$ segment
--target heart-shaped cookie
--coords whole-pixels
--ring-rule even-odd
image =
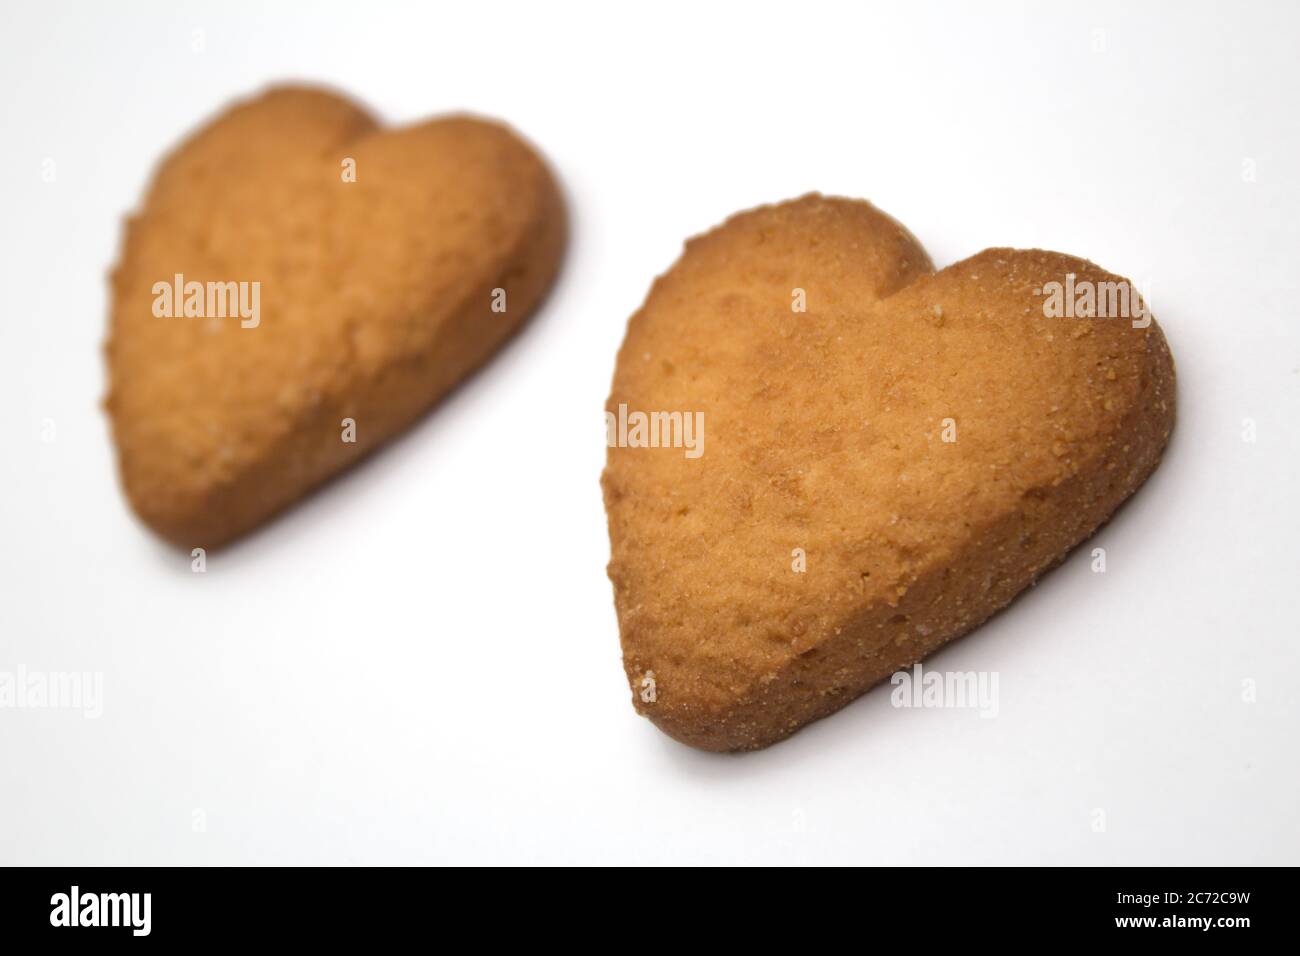
[[[627,675],[636,708],[677,740],[709,750],[759,749],[840,708],[878,682],[981,623],[1100,526],[1156,467],[1174,422],[1174,368],[1165,339],[1131,286],[1087,261],[1051,252],[991,249],[936,273],[921,245],[902,226],[866,203],[815,196],[740,214],[688,246],[629,322],[606,412],[608,453],[603,482],[612,549],[610,565]],[[1128,313],[1104,317],[1124,292]]]
[[[538,154],[509,130],[490,121],[456,115],[397,130],[381,130],[362,109],[335,94],[304,88],[279,88],[237,105],[191,137],[162,163],[140,211],[128,223],[121,261],[113,275],[107,399],[125,492],[144,522],[183,547],[215,547],[255,526],[409,425],[515,332],[550,286],[564,245],[565,218],[558,186]]]

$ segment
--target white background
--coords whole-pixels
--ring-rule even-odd
[[[292,6],[6,3],[0,24],[3,320],[0,324],[0,670],[102,672],[103,717],[68,710],[0,709],[0,863],[434,862],[1300,863],[1297,752],[1297,486],[1300,347],[1295,315],[1300,213],[1295,4],[1034,4],[827,6],[801,1],[787,6],[455,4],[394,8],[362,2]],[[991,245],[1043,247],[1088,257],[1146,287],[1179,366],[1179,424],[1163,467],[1099,538],[1110,570],[1094,575],[1085,548],[986,626],[932,658],[936,668],[998,672],[1001,712],[892,709],[887,686],[770,750],[738,758],[691,752],[634,715],[620,664],[599,478],[604,456],[601,410],[626,320],[687,238],[738,210],[815,190],[871,199],[910,227],[942,266]],[[397,123],[463,108],[506,119],[541,147],[564,180],[574,236],[560,283],[542,312],[495,361],[394,446],[194,574],[188,556],[152,539],[125,508],[102,411],[106,284],[125,214],[137,204],[159,154],[229,101],[284,77],[328,81]]]

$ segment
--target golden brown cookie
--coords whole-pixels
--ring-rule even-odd
[[[128,223],[121,260],[113,275],[107,399],[123,484],[135,511],[159,534],[185,547],[215,547],[255,526],[404,429],[515,332],[547,290],[557,270],[565,236],[565,217],[558,186],[537,152],[497,122],[455,115],[396,130],[383,130],[359,107],[336,94],[307,88],[278,88],[231,108],[187,140],[161,164],[139,212]]]
[[[1135,295],[1128,315],[1083,317],[1089,288],[1115,311],[1121,280],[1084,260],[1052,252],[991,249],[936,273],[924,249],[901,225],[864,202],[813,196],[744,213],[691,242],[630,321],[607,405],[608,458],[603,483],[612,549],[609,574],[613,583],[626,671],[637,709],[679,741],[710,750],[759,749],[838,709],[878,682],[980,624],[1098,528],[1156,467],[1174,422],[1174,366],[1164,338]]]

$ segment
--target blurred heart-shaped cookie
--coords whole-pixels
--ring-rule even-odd
[[[991,249],[938,272],[913,236],[868,203],[812,196],[738,215],[692,242],[630,321],[606,410],[608,452],[603,481],[612,551],[610,565],[626,670],[636,708],[674,738],[711,751],[761,748],[838,709],[881,680],[983,622],[1100,526],[1157,466],[1175,419],[1174,367],[1165,339],[1131,285],[1082,259],[1050,252]]]
[[[504,343],[540,301],[556,273],[564,244],[565,216],[557,184],[537,153],[507,128],[490,121],[457,115],[387,131],[356,105],[332,93],[307,88],[277,88],[228,110],[188,139],[161,164],[139,212],[129,221],[120,261],[113,275],[107,401],[125,492],[139,516],[162,536],[186,547],[216,547],[249,530],[400,432]]]

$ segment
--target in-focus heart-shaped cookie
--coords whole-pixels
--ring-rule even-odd
[[[627,674],[636,708],[674,738],[711,751],[761,748],[840,708],[879,681],[981,623],[1100,526],[1156,467],[1174,422],[1174,367],[1164,338],[1130,284],[1084,260],[1052,252],[991,249],[936,273],[923,248],[903,227],[867,203],[815,196],[740,214],[688,246],[630,321],[606,411],[608,454],[603,483],[612,548],[610,565]]]
[[[185,547],[215,547],[252,528],[402,430],[496,350],[522,323],[550,286],[564,245],[565,217],[558,186],[541,158],[512,132],[493,122],[458,115],[387,131],[350,101],[319,89],[277,88],[227,111],[180,146],[161,165],[139,212],[128,222],[124,250],[112,280],[108,407],[125,491],[138,514],[161,535]]]

